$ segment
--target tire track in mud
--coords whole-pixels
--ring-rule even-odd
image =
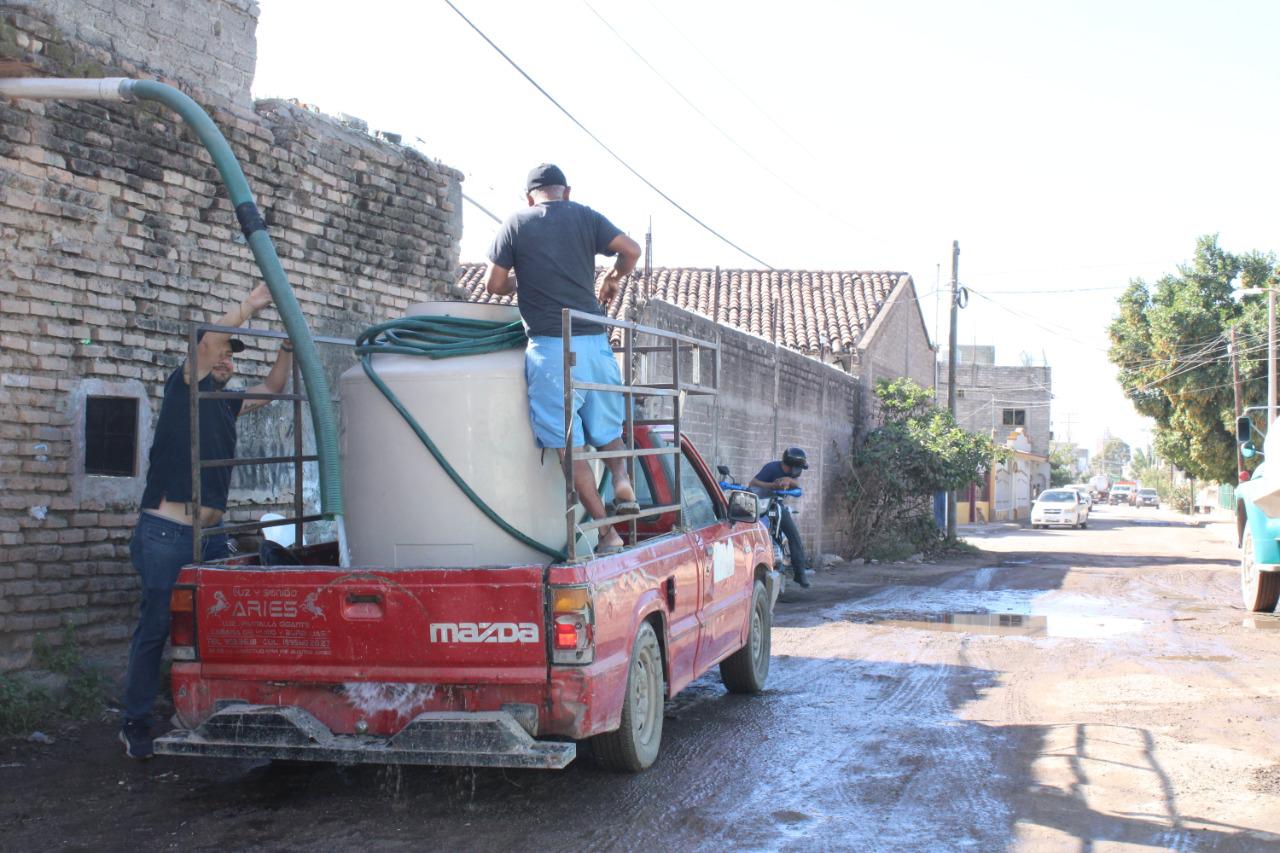
[[[1009,809],[990,789],[994,742],[981,743],[998,737],[998,733],[982,724],[954,719],[948,688],[967,687],[976,694],[993,687],[996,678],[984,661],[973,661],[966,652],[970,637],[960,640],[959,660],[962,666],[936,665],[926,670],[926,675],[904,689],[895,690],[883,703],[883,710],[894,715],[913,712],[920,716],[920,750],[926,752],[934,769],[928,778],[919,773],[901,793],[888,821],[892,826],[909,826],[917,803],[953,802],[958,795],[960,824],[950,837],[958,845],[989,849],[1008,842],[1011,819]],[[1001,568],[997,566],[979,568],[950,578],[940,586],[953,589],[990,590]],[[948,674],[970,672],[968,684],[960,684]],[[937,797],[938,789],[951,792],[951,799]]]

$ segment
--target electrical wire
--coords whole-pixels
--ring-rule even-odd
[[[664,75],[593,6],[590,0],[581,1],[624,46],[678,97],[728,142],[761,169],[788,189],[797,197],[810,205],[825,217],[883,242],[888,241],[847,220],[837,212],[830,209],[804,192],[756,156],[716,122]]]
[[[482,30],[474,23],[450,0],[443,0],[451,9],[523,77],[573,123],[636,178],[695,223],[724,243],[769,270],[777,269],[716,230],[670,196],[632,166],[579,120],[535,80]]]
[[[497,223],[501,224],[503,220],[486,208],[486,207],[464,192],[462,196],[464,200],[470,203]]]
[[[777,121],[761,106],[751,97],[750,93],[737,84],[733,78],[725,72],[705,53],[701,49],[695,41],[688,36],[650,0],[648,4],[653,11],[666,22],[669,27],[675,32],[714,70],[735,90],[741,95],[772,125],[791,141],[801,151],[811,159],[817,159],[816,155],[799,140],[783,125]]]

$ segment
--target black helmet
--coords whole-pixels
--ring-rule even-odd
[[[781,462],[786,466],[804,470],[808,468],[807,457],[803,449],[796,447],[791,447],[784,451]]]

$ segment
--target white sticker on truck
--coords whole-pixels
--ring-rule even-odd
[[[728,541],[721,541],[712,545],[713,582],[719,582],[730,578],[734,575],[735,560],[732,543]]]

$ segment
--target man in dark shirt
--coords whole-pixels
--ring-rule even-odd
[[[142,590],[139,620],[131,641],[124,695],[124,722],[119,736],[129,757],[143,759],[153,757],[150,718],[159,686],[161,656],[169,633],[170,597],[179,569],[192,560],[194,515],[190,441],[190,366],[184,362],[168,377],[151,450],[141,510],[130,544],[132,562],[141,579]],[[229,459],[235,457],[236,417],[268,402],[254,399],[201,399],[198,413],[201,456],[203,460]],[[207,332],[200,336],[195,373],[201,392],[222,391],[234,374],[233,354],[244,350],[243,343],[225,333]],[[199,517],[203,528],[218,527],[226,507],[232,468],[228,467],[205,468],[201,475]],[[255,288],[245,300],[216,321],[216,326],[239,327],[272,301],[265,283]],[[285,341],[267,378],[249,391],[279,393],[285,389],[291,372],[291,345]],[[212,535],[203,541],[203,559],[219,559],[229,555],[226,535]]]
[[[792,447],[785,451],[782,458],[765,464],[748,486],[762,496],[772,497],[776,490],[799,488],[798,479],[808,466],[806,455],[802,448]],[[811,585],[806,576],[807,563],[804,549],[797,526],[788,508],[780,504],[780,528],[789,548],[795,581],[802,587],[807,588]]]
[[[568,308],[603,316],[605,308],[617,294],[622,278],[632,271],[641,254],[640,247],[597,211],[569,200],[570,187],[558,166],[543,164],[530,171],[526,187],[528,208],[508,218],[495,238],[489,253],[488,293],[499,295],[517,293],[520,312],[530,339],[525,352],[531,424],[539,447],[558,449],[562,459],[565,450],[562,308]],[[584,391],[576,394],[571,438],[575,449],[589,445],[604,450],[622,449],[623,399],[617,392]],[[573,376],[577,381],[621,385],[621,376],[603,325],[575,321],[572,328]],[[579,499],[594,519],[605,518],[605,509],[589,464],[576,460],[572,477]],[[639,511],[623,458],[605,460],[613,478],[616,512],[623,515]],[[595,291],[595,255],[617,256],[597,295]],[[601,530],[599,548],[605,552],[618,550],[623,542],[612,526]]]

